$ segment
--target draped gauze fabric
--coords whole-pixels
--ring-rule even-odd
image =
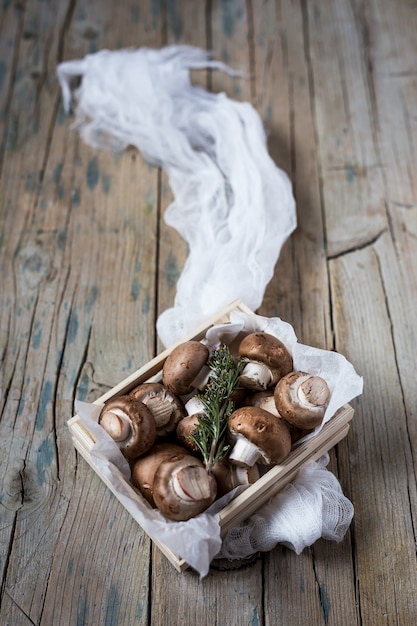
[[[57,68],[65,109],[75,108],[75,123],[85,141],[94,147],[120,150],[129,145],[136,146],[146,160],[161,167],[167,172],[175,200],[165,211],[165,222],[175,228],[188,244],[188,257],[178,281],[174,306],[162,313],[157,322],[159,338],[167,346],[179,341],[209,316],[236,299],[241,299],[254,311],[261,304],[266,286],[271,279],[282,245],[296,226],[295,204],[289,179],[274,163],[268,153],[265,133],[260,117],[250,103],[233,101],[223,93],[214,94],[190,83],[190,69],[214,68],[233,74],[233,70],[211,59],[207,52],[191,46],[170,46],[159,50],[145,48],[112,51],[104,50],[81,59],[62,63]]]

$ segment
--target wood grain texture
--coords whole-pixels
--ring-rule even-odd
[[[3,1],[0,10],[0,560],[1,583],[0,622],[8,626],[61,624],[130,626],[134,624],[344,625],[413,624],[416,619],[417,437],[416,406],[417,328],[416,47],[417,8],[415,2],[380,0],[202,0],[120,0]],[[93,400],[152,358],[162,347],[154,331],[157,316],[174,302],[176,284],[188,252],[177,232],[164,224],[163,213],[173,197],[166,174],[148,164],[133,148],[118,154],[86,147],[63,111],[55,73],[56,63],[107,48],[150,46],[157,48],[166,44],[190,44],[214,51],[215,57],[248,74],[246,78],[231,77],[217,71],[193,72],[193,82],[256,106],[265,125],[270,155],[293,181],[299,226],[282,251],[259,313],[291,321],[301,342],[343,352],[365,379],[364,395],[354,403],[355,415],[349,436],[330,454],[330,466],[356,508],[353,523],[341,544],[320,540],[298,556],[282,545],[237,570],[214,570],[201,582],[193,572],[177,573],[73,448],[66,422],[73,413],[74,398]]]

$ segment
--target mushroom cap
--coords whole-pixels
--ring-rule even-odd
[[[199,341],[191,340],[182,343],[175,347],[168,356],[163,366],[162,377],[163,384],[174,394],[180,396],[189,394],[193,391],[192,383],[209,359],[209,348]]]
[[[291,449],[291,436],[288,428],[283,420],[259,407],[248,406],[238,408],[230,415],[228,425],[231,438],[234,439],[240,436],[246,438],[260,450],[261,454],[262,462],[267,465],[281,463],[288,455]]]
[[[156,507],[153,496],[153,485],[155,473],[161,462],[169,458],[180,458],[188,453],[186,449],[176,444],[167,442],[165,443],[155,444],[147,453],[136,460],[133,465],[131,471],[131,482],[137,488],[152,507]]]
[[[190,440],[190,435],[193,435],[195,433],[197,426],[199,422],[199,413],[194,413],[196,414],[189,415],[185,417],[179,421],[176,430],[176,434],[178,441],[188,449],[195,452],[199,452],[199,448]]]
[[[154,444],[156,437],[156,428],[155,421],[151,412],[145,404],[130,396],[122,395],[113,399],[106,403],[101,411],[99,418],[99,423],[116,442],[124,456],[128,459],[135,459],[149,450]]]
[[[240,357],[246,360],[262,363],[268,367],[272,375],[272,379],[270,385],[274,385],[283,376],[293,370],[293,360],[291,355],[284,343],[274,336],[265,332],[260,331],[248,334],[242,340],[239,345],[238,352]]]
[[[217,488],[216,479],[207,472],[202,462],[198,459],[190,455],[185,455],[181,458],[167,459],[160,464],[155,474],[153,486],[153,496],[156,505],[163,515],[177,521],[185,521],[201,513],[215,500]]]
[[[186,414],[184,404],[181,399],[167,389],[162,383],[155,382],[153,383],[142,383],[130,391],[129,395],[134,397],[147,405],[155,419],[158,437],[162,437],[169,433],[174,431],[178,423]]]
[[[313,429],[321,423],[330,397],[330,392],[326,382],[323,378],[299,371],[295,371],[289,373],[280,380],[277,385],[274,392],[275,403],[278,411],[284,419],[292,425],[302,430],[308,430]]]

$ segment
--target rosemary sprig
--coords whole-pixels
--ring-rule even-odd
[[[197,394],[203,406],[203,413],[199,416],[199,420],[194,433],[190,438],[200,451],[208,473],[212,470],[213,465],[225,457],[230,448],[227,442],[227,429],[228,419],[234,408],[234,404],[230,397],[235,389],[239,386],[239,377],[244,365],[239,361],[235,361],[227,345],[222,345],[215,349],[208,364],[212,371],[207,385],[203,394]]]

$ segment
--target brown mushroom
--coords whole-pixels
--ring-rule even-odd
[[[155,421],[150,411],[146,405],[138,400],[130,396],[123,395],[115,398],[106,403],[101,411],[99,418],[99,423],[118,445],[121,451],[127,459],[134,459],[148,451],[152,446],[156,438],[156,428]]]
[[[162,461],[171,458],[178,458],[188,454],[187,450],[181,446],[173,443],[161,443],[153,446],[147,453],[136,460],[132,466],[131,475],[131,482],[137,488],[152,507],[156,507],[153,497],[153,484],[156,471]]]
[[[186,341],[175,347],[168,356],[163,366],[162,375],[162,383],[174,394],[180,396],[189,394],[196,388],[203,389],[208,375],[210,371],[207,365],[210,353],[208,347],[198,341]]]
[[[228,459],[235,464],[252,466],[257,462],[266,465],[281,463],[288,455],[291,449],[291,438],[288,427],[283,420],[258,407],[246,406],[237,409],[230,415],[228,425],[230,438],[234,445]]]
[[[264,400],[268,400],[271,397],[273,397],[273,390],[267,389],[268,390],[256,391],[248,392],[247,396],[245,397],[243,405],[246,406],[257,406],[259,407]]]
[[[221,497],[233,489],[238,486],[248,486],[257,481],[260,475],[258,467],[255,465],[251,467],[245,466],[241,466],[231,463],[227,458],[226,460],[214,464],[211,471],[217,482],[217,498]]]
[[[293,366],[293,362],[292,357],[285,345],[277,338],[270,334],[263,332],[255,332],[249,334],[240,342],[238,351],[240,358],[246,362],[245,366],[240,377],[240,381],[243,386],[255,390],[262,390],[274,386],[280,378],[292,370]]]
[[[330,397],[330,392],[327,384],[325,380],[318,376],[314,376],[304,372],[294,371],[283,377],[278,383],[274,391],[275,403],[278,411],[287,422],[296,427],[303,430],[313,429],[321,423]]]
[[[155,474],[153,485],[153,497],[156,505],[163,515],[177,521],[185,521],[199,514],[208,508],[216,497],[217,486],[215,478],[207,472],[202,462],[198,459],[190,455],[178,456],[178,458],[166,459],[159,466]]]
[[[153,415],[155,420],[158,437],[162,437],[175,430],[178,423],[186,414],[185,408],[181,399],[172,393],[161,383],[143,383],[133,389],[129,394],[147,405]]]
[[[185,417],[181,420],[179,422],[176,429],[176,434],[178,441],[188,449],[194,452],[199,452],[198,446],[190,439],[190,435],[194,435],[199,422],[199,413],[195,413]]]

